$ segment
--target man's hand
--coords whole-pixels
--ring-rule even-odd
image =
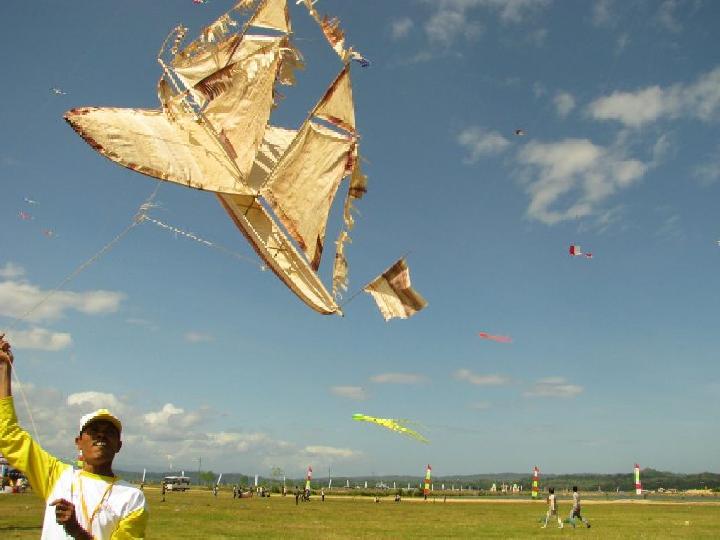
[[[10,343],[5,340],[5,335],[0,333],[0,364],[5,365],[11,366],[13,361],[13,355],[11,349]]]
[[[56,522],[64,528],[67,534],[77,540],[92,540],[92,535],[83,529],[78,522],[75,513],[75,508],[73,504],[65,499],[57,499],[48,504],[55,507]]]

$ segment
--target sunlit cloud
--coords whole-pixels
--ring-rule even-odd
[[[529,390],[524,393],[524,397],[545,397],[568,398],[576,397],[584,391],[583,387],[581,386],[568,383],[564,377],[548,377],[538,380]]]
[[[29,330],[16,330],[8,333],[8,338],[14,348],[19,349],[25,349],[49,351],[57,351],[65,349],[71,346],[73,342],[71,334],[63,332],[56,332],[42,328],[35,327]]]
[[[195,343],[210,342],[214,340],[213,336],[205,333],[194,331],[189,331],[184,335],[184,339],[190,343]]]
[[[358,386],[331,386],[330,391],[333,395],[354,400],[362,401],[366,399],[367,395],[365,391],[362,387]]]
[[[404,384],[409,385],[420,384],[427,382],[428,378],[424,375],[409,373],[383,373],[371,377],[370,379],[372,382],[384,384]]]
[[[620,122],[629,127],[638,128],[664,118],[672,119],[682,117],[695,118],[704,121],[716,121],[720,112],[720,66],[702,75],[693,83],[687,84],[680,83],[664,88],[657,85],[650,86],[630,92],[617,91],[608,96],[598,98],[589,104],[588,113],[597,120],[612,120]]]
[[[481,159],[481,157],[501,153],[511,144],[506,138],[496,131],[488,131],[478,126],[471,126],[461,131],[457,136],[457,142],[468,151],[469,154],[465,161],[468,163],[474,163]]]
[[[505,385],[509,383],[510,379],[505,376],[496,374],[482,375],[476,374],[467,369],[458,369],[453,374],[454,378],[471,383],[472,384],[480,386],[494,386]]]
[[[92,410],[103,408],[108,409],[116,415],[124,409],[124,405],[120,401],[114,394],[94,391],[87,391],[70,394],[67,398],[66,402],[68,406],[75,407],[81,407],[85,409]]]
[[[351,458],[360,455],[360,452],[346,448],[340,448],[329,446],[316,446],[306,446],[303,450],[305,454],[312,457],[319,456],[319,457],[342,458]]]

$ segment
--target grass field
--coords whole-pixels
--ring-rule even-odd
[[[583,512],[592,524],[592,528],[566,526],[560,531],[556,523],[543,530],[538,520],[544,516],[545,504],[541,502],[441,501],[404,500],[395,504],[390,497],[377,504],[370,498],[328,497],[323,504],[318,497],[296,506],[294,496],[233,500],[229,492],[221,492],[216,499],[207,491],[168,494],[163,503],[158,490],[146,489],[151,519],[146,536],[153,539],[258,538],[470,538],[529,538],[567,536],[589,538],[718,538],[720,527],[720,505],[689,503],[585,503]],[[40,534],[44,503],[32,494],[0,496],[0,539],[37,539]],[[566,517],[570,507],[569,501],[560,499],[561,517]]]

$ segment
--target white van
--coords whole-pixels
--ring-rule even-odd
[[[189,477],[181,476],[168,476],[163,478],[163,482],[164,488],[169,491],[185,491],[189,489],[190,485],[190,481]]]

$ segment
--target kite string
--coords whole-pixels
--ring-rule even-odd
[[[11,331],[15,329],[19,323],[25,320],[40,307],[64,287],[68,283],[107,252],[135,227],[142,222],[142,216],[144,216],[144,211],[151,206],[152,201],[156,195],[159,188],[159,184],[150,196],[140,207],[132,222],[119,234],[104,246],[95,254],[79,266],[59,283],[55,288],[51,290],[32,306],[19,316],[14,319],[7,329],[7,331]],[[13,366],[12,373],[32,426],[35,439],[40,444],[40,439],[35,420],[20,378],[17,372],[17,367]]]

